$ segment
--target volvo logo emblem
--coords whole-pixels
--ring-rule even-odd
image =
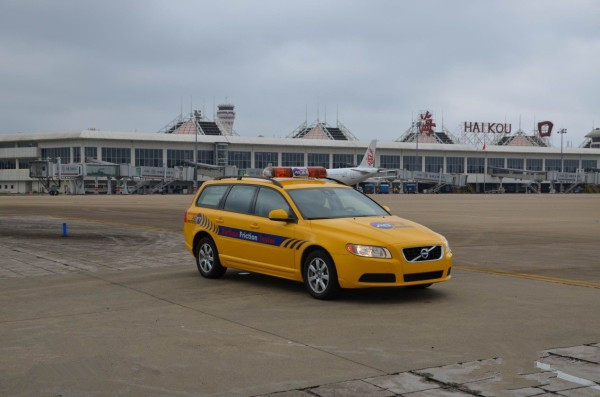
[[[429,250],[427,248],[423,248],[422,250],[421,248],[420,255],[423,259],[427,259],[429,255]]]

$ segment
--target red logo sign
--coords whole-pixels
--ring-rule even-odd
[[[543,121],[538,123],[538,133],[540,137],[546,137],[551,135],[553,124],[551,121]]]
[[[369,166],[373,167],[374,163],[374,158],[373,149],[369,147],[367,157],[367,162]]]

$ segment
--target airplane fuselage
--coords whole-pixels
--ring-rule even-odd
[[[327,169],[327,176],[331,178],[339,181],[344,183],[348,185],[355,185],[377,174],[379,170],[376,168],[360,168],[356,167],[354,168],[347,168]]]

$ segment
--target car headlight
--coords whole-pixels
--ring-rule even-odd
[[[443,236],[440,237],[444,240],[443,241],[446,252],[451,253],[449,252],[453,252],[452,251],[450,247],[447,239]]]
[[[363,257],[378,258],[391,258],[391,254],[386,248],[377,246],[373,246],[356,244],[352,244],[348,243],[350,244],[346,244],[346,250],[351,253],[355,255]]]

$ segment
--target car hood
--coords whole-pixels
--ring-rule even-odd
[[[335,233],[339,237],[344,236],[350,243],[372,244],[385,245],[427,243],[440,242],[443,237],[424,226],[419,224],[397,216],[379,216],[375,217],[338,218],[330,219],[321,219],[311,221],[313,229],[322,229],[323,232]]]

